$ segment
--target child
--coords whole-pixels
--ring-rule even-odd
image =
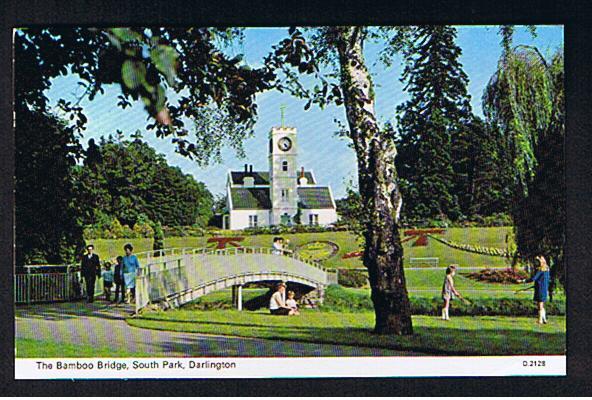
[[[111,289],[113,285],[113,277],[114,279],[113,271],[111,271],[111,263],[106,261],[105,266],[105,270],[101,273],[103,280],[103,285],[105,296],[106,301],[110,301],[111,291]]]
[[[538,312],[538,319],[537,323],[542,324],[546,324],[547,322],[544,304],[547,300],[550,277],[549,269],[545,257],[540,255],[535,258],[535,265],[537,268],[536,274],[531,278],[524,280],[519,280],[518,283],[523,283],[534,282],[534,300],[537,304]]]
[[[286,306],[294,310],[294,315],[299,315],[299,313],[298,306],[294,297],[295,297],[295,292],[293,291],[288,291],[288,298],[286,301]]]
[[[119,255],[116,259],[117,263],[114,270],[114,279],[115,287],[114,302],[116,303],[118,302],[123,303],[124,300],[125,288],[123,277],[123,257]],[[121,292],[121,300],[119,295]]]
[[[456,269],[456,265],[449,265],[446,270],[446,276],[443,284],[442,291],[442,297],[444,304],[442,311],[442,320],[449,320],[449,311],[450,301],[456,296],[462,299],[462,297],[459,292],[455,289],[453,277],[455,274]]]

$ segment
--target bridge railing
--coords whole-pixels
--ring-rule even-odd
[[[293,276],[304,276],[315,285],[322,285],[327,283],[329,273],[320,265],[293,254],[275,255],[272,248],[258,247],[240,247],[223,249],[201,248],[188,248],[180,249],[174,254],[170,251],[157,259],[152,256],[151,261],[141,266],[136,279],[136,310],[139,311],[151,302],[156,301],[206,285],[211,282],[221,281],[233,277],[254,274],[272,275],[285,274]],[[301,261],[295,264],[291,259]]]

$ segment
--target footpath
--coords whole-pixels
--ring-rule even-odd
[[[82,302],[43,304],[15,307],[15,334],[17,338],[33,339],[93,348],[112,348],[114,358],[122,351],[142,354],[146,357],[157,357],[178,356],[193,357],[216,356],[346,356],[407,356],[420,354],[386,349],[295,342],[291,341],[259,339],[151,330],[129,326],[125,321],[133,312],[130,305],[113,305],[100,300],[90,304]]]

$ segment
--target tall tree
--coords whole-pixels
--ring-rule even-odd
[[[468,210],[467,215],[471,217],[476,215],[483,216],[489,216],[500,213],[509,213],[511,209],[513,170],[508,150],[505,145],[505,139],[498,129],[485,123],[481,118],[475,116],[467,127],[470,137],[469,163],[467,170],[468,184],[464,199],[462,199],[463,208]]]
[[[273,54],[266,60],[268,66],[282,70],[286,76],[286,82],[294,95],[309,98],[306,109],[314,102],[322,106],[331,102],[344,105],[348,126],[347,132],[357,156],[358,176],[358,187],[365,212],[363,220],[364,251],[363,262],[368,270],[375,313],[375,333],[412,334],[411,314],[402,261],[403,251],[399,235],[399,213],[402,202],[395,164],[396,149],[393,131],[380,126],[375,113],[375,94],[372,79],[366,63],[363,50],[366,40],[391,34],[391,49],[400,46],[402,36],[390,30],[374,31],[366,27],[321,27],[312,31],[309,44],[298,29],[290,29],[290,36],[275,46]],[[308,92],[298,79],[298,74],[312,75],[318,78],[316,87]],[[332,82],[322,77],[318,70],[320,64],[334,67],[332,76],[336,82]]]
[[[410,99],[397,107],[399,132],[397,169],[403,181],[404,215],[414,219],[425,219],[440,218],[457,219],[461,214],[458,195],[465,192],[468,187],[468,158],[470,134],[466,128],[471,118],[470,97],[467,91],[468,79],[459,60],[461,49],[455,44],[456,29],[449,26],[420,26],[413,28],[410,34],[410,44],[404,53],[406,64],[401,80],[406,84],[404,88],[410,95]]]
[[[21,117],[16,120],[15,137],[16,153],[15,184],[16,264],[21,265],[31,263],[62,263],[73,262],[77,253],[84,245],[80,221],[82,216],[78,205],[74,200],[74,185],[73,172],[80,146],[73,129],[69,128],[65,122],[54,116],[18,105],[17,114]]]
[[[514,220],[518,252],[523,258],[532,260],[537,254],[543,254],[552,260],[554,274],[565,284],[565,265],[563,259],[563,251],[565,239],[565,213],[564,160],[565,112],[563,74],[563,53],[561,49],[549,60],[545,59],[535,47],[519,46],[503,53],[496,72],[486,88],[483,98],[484,111],[489,122],[504,133],[511,156],[514,171],[512,216]]]

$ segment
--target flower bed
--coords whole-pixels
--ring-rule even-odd
[[[455,249],[484,255],[495,256],[499,257],[510,258],[510,255],[506,249],[487,247],[478,246],[467,244],[462,244],[451,241],[428,234],[429,237],[434,239],[450,247]]]
[[[521,270],[517,270],[515,271],[510,268],[503,270],[484,269],[477,272],[469,273],[462,273],[460,274],[468,278],[484,282],[508,284],[513,283],[518,283],[518,280],[524,279],[528,278],[528,272]]]

